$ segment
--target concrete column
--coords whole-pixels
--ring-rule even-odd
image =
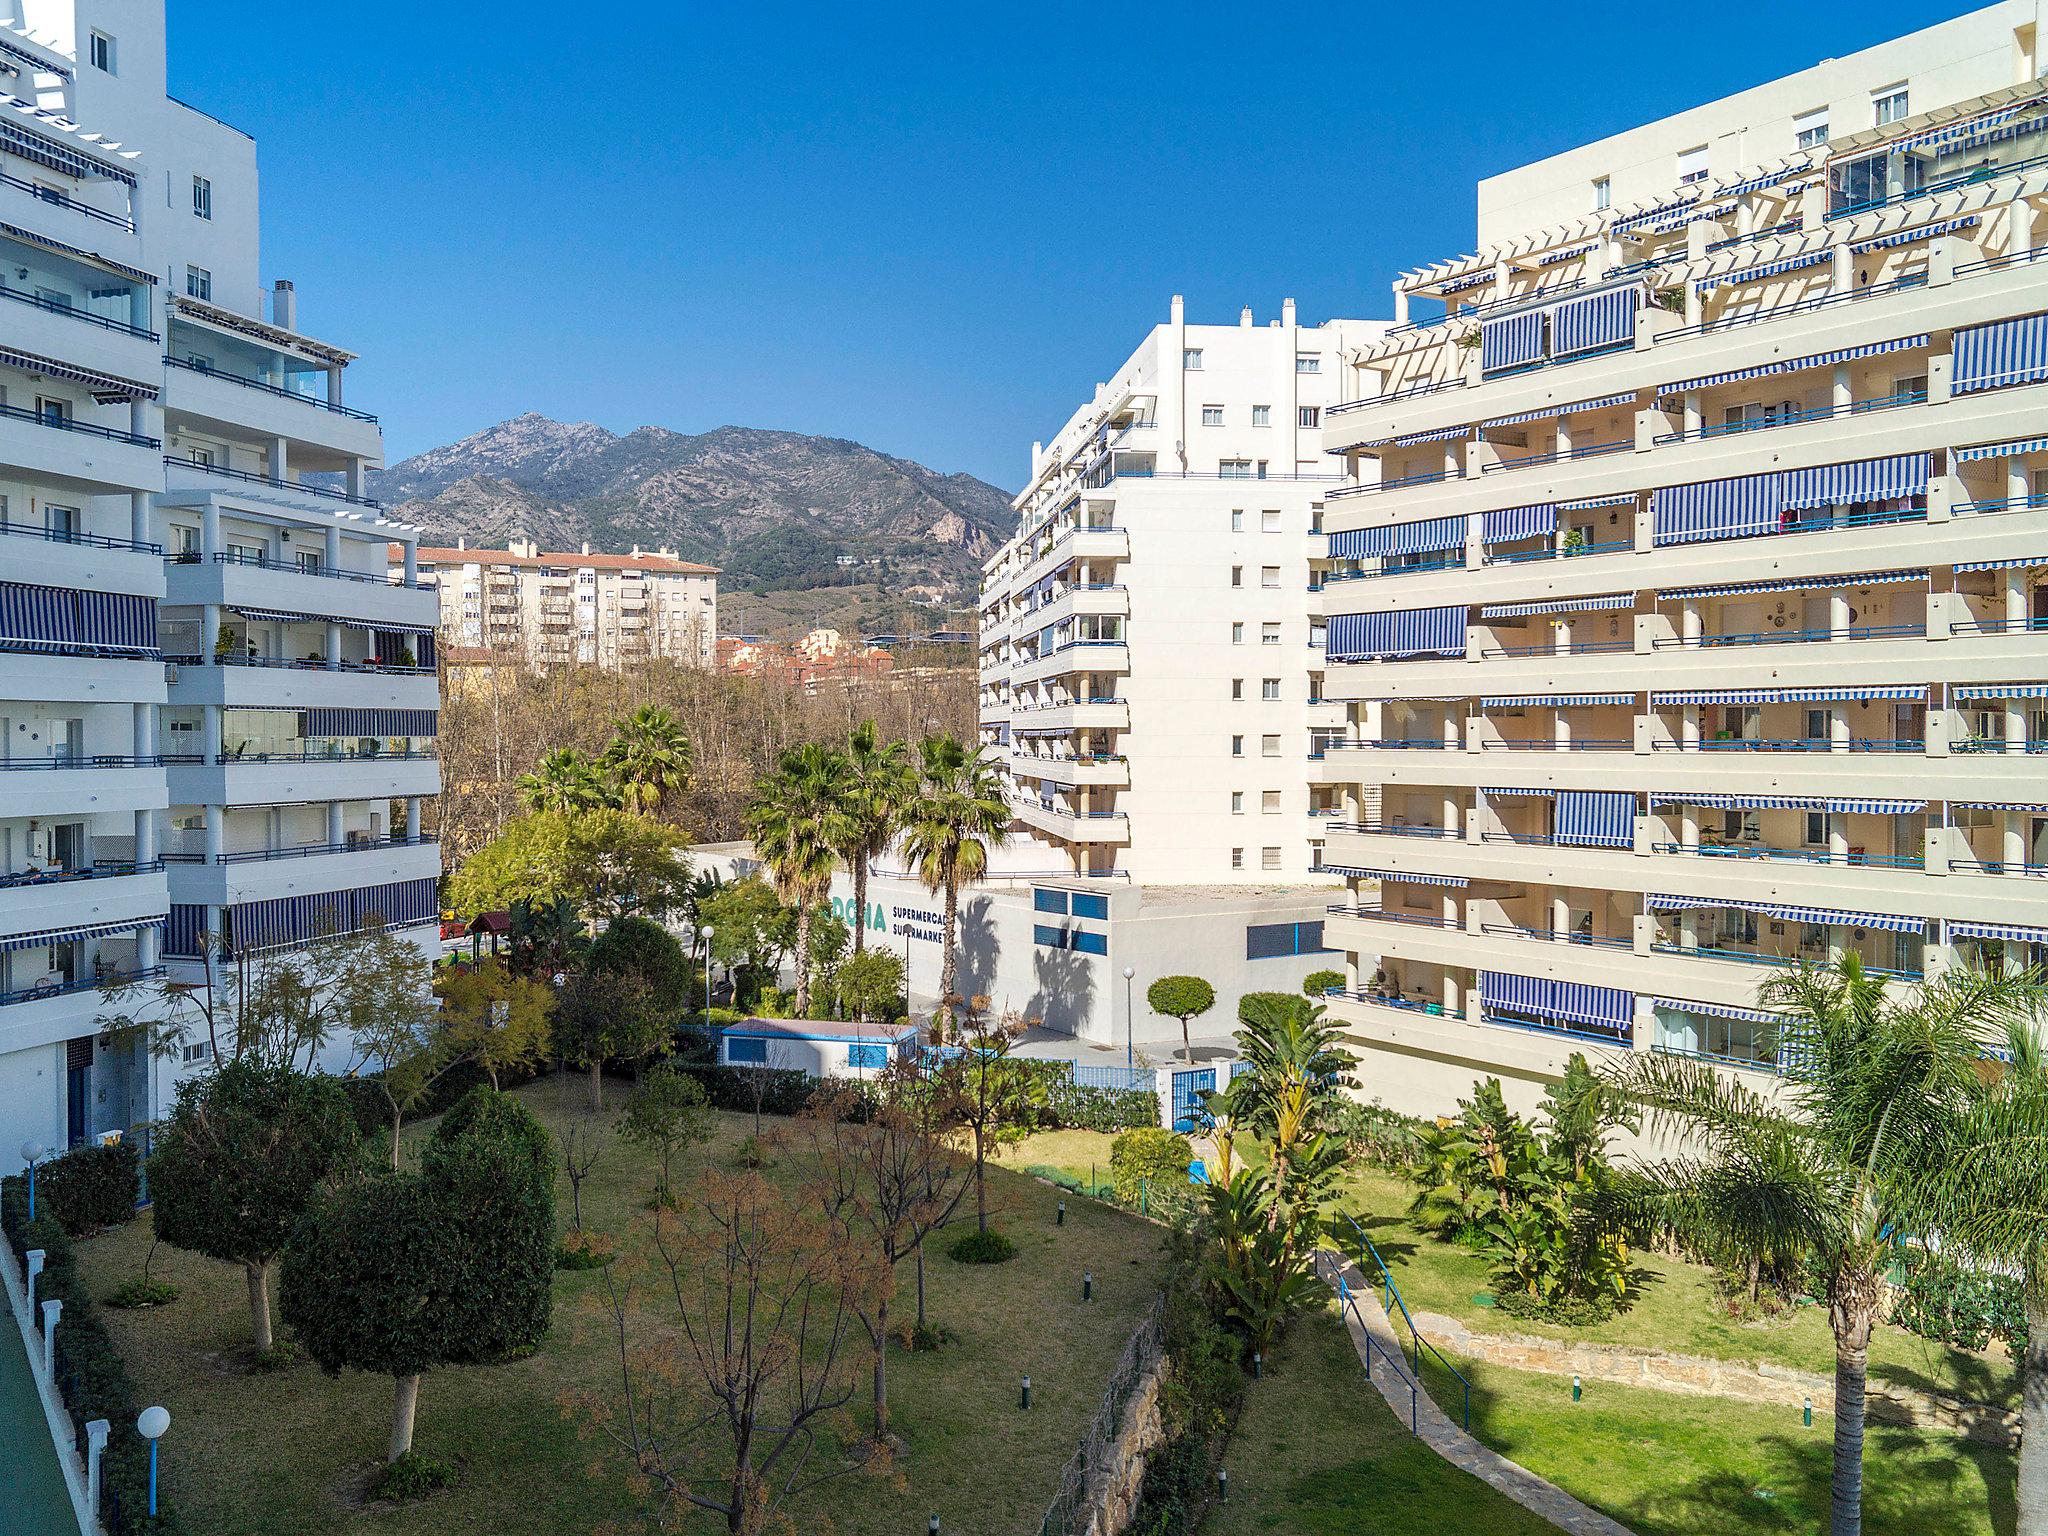
[[[2005,498],[2010,504],[2021,505],[2029,499],[2030,487],[2027,472],[2018,456],[2008,456],[2003,461],[2005,476]]]
[[[2012,254],[2031,249],[2034,243],[2036,218],[2032,205],[2024,199],[2017,199],[2007,205],[2008,224],[2007,229],[2006,254]]]
[[[1838,365],[1833,369],[1832,378],[1831,403],[1836,410],[1846,410],[1853,400],[1850,369],[1845,365]]]
[[[1549,912],[1548,925],[1554,936],[1562,936],[1566,934],[1569,926],[1570,918],[1568,901],[1562,896],[1553,895],[1549,903]]]
[[[1698,913],[1691,910],[1683,910],[1676,915],[1677,944],[1680,949],[1689,951],[1699,949],[1698,926]]]
[[[1845,589],[1836,588],[1829,593],[1829,642],[1834,643],[1847,641],[1849,637],[1846,633],[1850,626],[1850,604]]]
[[[1680,637],[1687,646],[1696,646],[1703,636],[1703,610],[1698,599],[1691,599],[1682,603],[1680,619]]]
[[[403,544],[403,570],[405,584],[409,586],[417,585],[418,579],[417,543],[409,540]]]
[[[222,618],[222,608],[215,604],[202,605],[202,619],[198,654],[203,662],[210,661],[213,657],[220,638]]]
[[[339,668],[342,658],[342,640],[343,626],[337,623],[331,623],[326,626],[326,663],[330,669]]]
[[[1843,706],[1838,704],[1831,707],[1829,713],[1829,751],[1835,753],[1846,753],[1850,751],[1852,728],[1848,712]]]
[[[338,846],[345,841],[344,811],[344,803],[339,801],[329,801],[326,810],[326,842],[331,846]]]
[[[220,864],[224,841],[224,807],[220,805],[209,805],[203,808],[204,822],[204,853],[206,864],[215,865]]]
[[[150,498],[147,493],[133,493],[130,498],[131,540],[138,543],[152,542],[150,538],[151,521],[150,516]]]
[[[324,565],[327,570],[334,572],[342,568],[342,542],[340,528],[336,525],[328,528],[325,535]]]
[[[1841,926],[1830,926],[1827,931],[1827,954],[1830,962],[1838,962],[1850,949],[1848,928]]]
[[[1560,416],[1557,421],[1555,450],[1560,459],[1568,458],[1572,450],[1572,435],[1568,417]]]
[[[345,473],[345,485],[346,493],[349,497],[359,501],[366,499],[366,466],[361,458],[351,458],[348,462]]]
[[[1457,751],[1460,746],[1460,733],[1461,727],[1459,717],[1447,711],[1442,725],[1442,736],[1445,751]]]
[[[1850,292],[1854,284],[1854,261],[1849,245],[1841,244],[1833,247],[1830,292],[1836,294]]]
[[[208,704],[202,706],[202,724],[200,748],[203,759],[209,762],[224,751],[221,706]]]
[[[1701,722],[1700,705],[1684,705],[1682,709],[1680,732],[1680,745],[1682,750],[1698,750],[1701,742]]]
[[[1569,749],[1572,739],[1571,726],[1565,711],[1561,709],[1554,712],[1553,729],[1553,741],[1557,750],[1564,751]]]
[[[2004,732],[2003,749],[2007,754],[2024,753],[2026,749],[2027,725],[2025,710],[2020,704],[2008,702],[2004,710]]]
[[[1449,830],[1459,828],[1461,812],[1458,802],[1455,797],[1447,793],[1442,799],[1442,825]],[[1475,817],[1474,823],[1475,829],[1477,824]]]
[[[1553,651],[1560,655],[1569,655],[1572,649],[1572,631],[1568,620],[1559,619],[1552,621],[1551,637]]]
[[[1396,325],[1406,325],[1409,321],[1410,295],[1397,284],[1392,289],[1393,320]]]
[[[1679,824],[1679,841],[1682,846],[1689,849],[1696,849],[1700,844],[1700,824],[1697,809],[1690,806],[1685,806],[1680,809]]]
[[[1689,435],[1696,435],[1703,429],[1704,423],[1703,396],[1699,391],[1690,391],[1683,396],[1683,431]]]
[[[326,371],[327,400],[330,405],[339,406],[343,404],[343,390],[342,386],[343,372],[343,365],[333,364]]]
[[[1442,983],[1442,1006],[1446,1016],[1455,1016],[1460,1010],[1459,986],[1455,977],[1446,969]]]
[[[286,438],[274,436],[269,441],[267,453],[269,478],[278,482],[287,482],[290,478],[288,444]]]
[[[1846,817],[1831,814],[1828,821],[1828,851],[1831,863],[1847,863],[1850,846],[1846,831]]]
[[[2028,620],[2029,588],[2029,573],[2024,567],[2002,572],[2004,619],[2013,628],[2024,630]]]
[[[96,1511],[100,1508],[101,1473],[102,1456],[110,1435],[111,1423],[106,1419],[96,1419],[86,1423],[87,1443],[87,1507]]]
[[[209,564],[222,549],[219,509],[216,503],[209,499],[201,506],[201,553]]]
[[[2005,810],[2000,813],[2001,839],[2001,861],[2010,869],[2027,863],[2026,830],[2028,812]]]
[[[422,801],[420,796],[410,796],[405,799],[405,836],[408,842],[417,842],[422,834]]]

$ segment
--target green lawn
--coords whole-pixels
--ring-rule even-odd
[[[240,1271],[163,1247],[154,1270],[183,1289],[178,1302],[155,1313],[105,1313],[146,1401],[163,1401],[175,1420],[164,1449],[167,1486],[191,1530],[214,1536],[329,1536],[372,1529],[384,1536],[520,1536],[593,1531],[631,1511],[620,1464],[557,1406],[562,1392],[615,1377],[618,1359],[587,1304],[595,1275],[558,1273],[554,1331],[533,1358],[501,1367],[452,1369],[429,1374],[422,1387],[415,1449],[459,1464],[458,1488],[407,1508],[358,1509],[355,1493],[382,1453],[390,1416],[390,1380],[351,1373],[331,1380],[306,1364],[272,1376],[245,1374],[248,1319]],[[948,1532],[1033,1533],[1118,1352],[1155,1293],[1161,1262],[1159,1229],[1087,1201],[1070,1201],[1065,1227],[1052,1226],[1054,1191],[1004,1170],[990,1177],[998,1225],[1019,1242],[1018,1258],[997,1267],[962,1266],[935,1252],[928,1265],[932,1313],[958,1340],[939,1354],[894,1353],[890,1364],[892,1428],[906,1443],[895,1476],[825,1484],[795,1508],[798,1528],[856,1536],[901,1536],[938,1511]],[[644,1223],[650,1162],[617,1144],[584,1191],[586,1215],[596,1229],[623,1236]],[[135,1272],[151,1239],[147,1218],[80,1244],[81,1271],[102,1294]],[[519,1092],[551,1126],[585,1113],[583,1082],[544,1080]],[[729,1159],[749,1120],[728,1114],[700,1158]],[[1035,1387],[1032,1412],[1016,1411],[1017,1378],[1028,1371]],[[1096,1274],[1095,1301],[1080,1301],[1082,1269]],[[907,1304],[913,1279],[906,1265],[898,1295]],[[724,1529],[707,1518],[688,1530]]]

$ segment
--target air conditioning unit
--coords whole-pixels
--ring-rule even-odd
[[[178,665],[174,663],[167,663],[165,668],[167,684],[174,685],[180,681],[180,670]]]

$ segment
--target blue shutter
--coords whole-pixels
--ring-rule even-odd
[[[1763,474],[1657,489],[1650,494],[1654,544],[1662,545],[1753,536],[1773,532],[1780,526],[1783,506],[1781,475]]]
[[[1954,367],[1952,391],[1959,394],[2048,378],[2048,313],[2011,319],[1957,331],[1954,340]]]
[[[1544,354],[1544,314],[1534,310],[1481,322],[1481,371],[1488,372],[1520,366],[1541,359]]]
[[[1591,791],[1567,791],[1557,795],[1556,839],[1559,843],[1629,849],[1633,844],[1635,797],[1632,792]]]
[[[1457,606],[1367,614],[1333,615],[1329,622],[1326,655],[1333,660],[1357,660],[1375,657],[1438,656],[1464,656],[1467,608]]]
[[[154,656],[157,649],[157,614],[155,600],[144,596],[101,592],[88,589],[79,592],[79,636],[82,644],[96,649]]]
[[[1779,501],[1786,510],[1803,510],[1865,502],[1900,499],[1926,493],[1932,458],[1927,452],[1784,472],[1780,476]]]
[[[1332,558],[1369,558],[1392,554],[1424,553],[1464,547],[1468,518],[1460,516],[1329,534],[1329,553]]]
[[[1485,513],[1482,520],[1482,543],[1489,545],[1506,542],[1526,537],[1547,536],[1555,532],[1557,507],[1555,503],[1540,503],[1509,508]]]
[[[1641,288],[1630,286],[1563,302],[1554,307],[1551,320],[1551,355],[1559,358],[1634,341],[1636,313],[1641,300]]]

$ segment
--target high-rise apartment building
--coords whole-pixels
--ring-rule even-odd
[[[435,596],[417,582],[410,529],[385,518],[362,484],[384,453],[377,420],[342,400],[348,353],[300,331],[291,284],[260,281],[255,146],[245,134],[166,95],[164,7],[148,0],[0,0],[0,554],[0,1166],[13,1167],[24,1139],[56,1148],[148,1119],[207,1047],[169,1063],[99,1039],[100,983],[112,975],[235,983],[241,959],[286,950],[335,925],[371,918],[430,937],[440,859],[422,828],[422,802],[436,794]],[[386,552],[392,539],[405,546],[394,581]]]
[[[711,666],[717,637],[717,568],[681,560],[672,550],[642,551],[636,545],[628,555],[594,553],[586,542],[579,551],[544,552],[531,540],[513,540],[508,549],[424,548],[416,552],[420,570],[438,583],[442,632],[448,643],[497,655],[522,654],[533,666],[582,662],[614,669],[639,660],[672,659],[703,667]],[[393,547],[394,566],[403,552]]]
[[[1325,930],[1351,969],[1334,1009],[1362,1053],[1368,1091],[1401,1108],[1440,1112],[1479,1075],[1498,1075],[1525,1105],[1573,1052],[1676,1051],[1770,1083],[1775,1055],[1757,984],[1792,963],[1850,954],[1904,983],[1986,954],[2048,957],[2048,313],[2048,93],[2036,0],[2013,0],[1489,179],[1479,186],[1478,248],[1397,280],[1397,327],[1354,359],[1323,435],[1349,477],[1328,496],[1327,696],[1348,701],[1352,729],[1314,776],[1347,797],[1325,859],[1357,884]]]
[[[1187,324],[1178,296],[1169,315],[1047,445],[1034,445],[1030,483],[1016,499],[1020,529],[983,567],[980,638],[982,736],[1008,770],[1016,819],[1046,873],[1126,877],[1141,884],[1281,884],[1311,879],[1335,790],[1306,782],[1304,767],[1345,712],[1323,700],[1322,629],[1302,600],[1321,567],[1323,502],[1338,477],[1322,450],[1323,415],[1338,396],[1347,350],[1376,341],[1384,325],[1346,319],[1302,327],[1290,299],[1278,320],[1258,326],[1247,308],[1236,326]]]

